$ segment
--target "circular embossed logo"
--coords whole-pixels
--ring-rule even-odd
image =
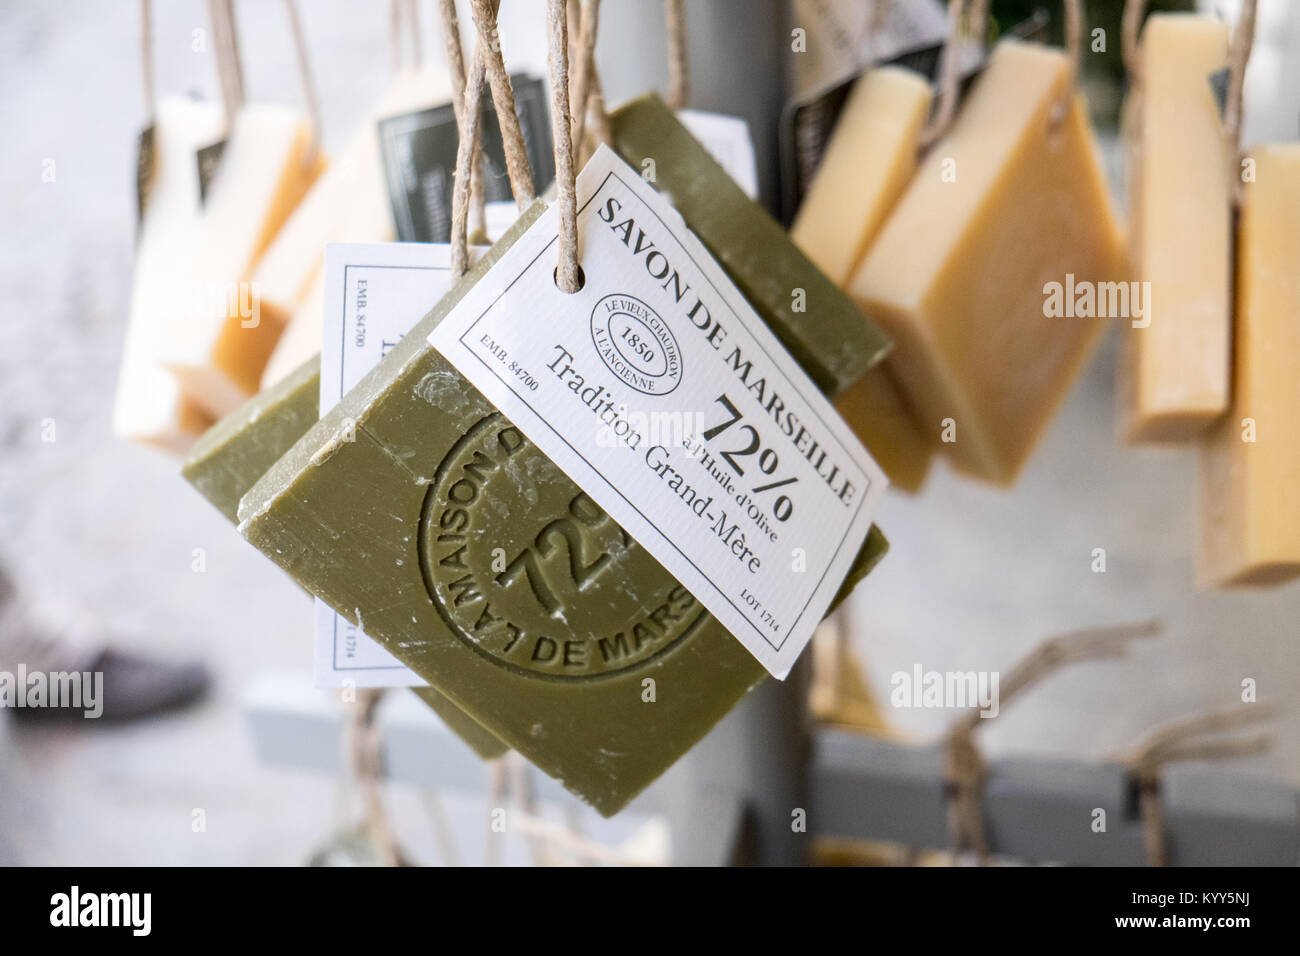
[[[593,309],[590,322],[592,339],[601,358],[609,369],[627,385],[645,394],[660,395],[672,392],[680,383],[682,375],[682,358],[678,344],[669,327],[654,310],[637,298],[622,294],[612,294],[602,298]]]
[[[562,679],[593,679],[627,671],[665,652],[703,622],[703,606],[507,420],[495,413],[475,423],[446,455],[426,493],[419,532],[420,565],[428,593],[446,624],[466,643],[493,662],[522,674]]]

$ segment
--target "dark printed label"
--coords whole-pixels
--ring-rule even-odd
[[[378,125],[382,158],[399,241],[411,242],[448,242],[450,237],[451,204],[458,139],[458,132],[453,107],[447,104],[382,120]],[[549,114],[544,81],[522,75],[512,77],[516,106],[538,194],[546,189],[555,176]],[[513,198],[508,178],[502,136],[490,96],[485,96],[481,128],[483,143],[483,182],[487,202],[507,201]]]

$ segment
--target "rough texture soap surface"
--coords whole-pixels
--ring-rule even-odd
[[[183,395],[173,375],[161,366],[160,355],[171,325],[178,320],[176,305],[186,293],[180,277],[189,272],[199,237],[199,183],[195,152],[219,137],[223,122],[220,106],[171,96],[160,103],[156,114],[153,141],[156,173],[139,228],[129,314],[113,415],[115,435],[178,453],[184,451],[213,420]]]
[[[1141,42],[1141,78],[1133,175],[1131,254],[1134,278],[1150,283],[1148,327],[1126,329],[1122,375],[1122,430],[1129,440],[1179,441],[1197,434],[1226,410],[1229,401],[1231,188],[1234,173],[1208,76],[1227,65],[1228,27],[1212,17],[1159,13],[1148,18]]]
[[[706,613],[700,604],[426,343],[428,333],[541,211],[537,203],[436,308],[248,493],[240,506],[241,530],[251,542],[507,743],[608,815],[620,809],[716,723],[766,673],[753,657]],[[884,553],[885,540],[874,528],[845,587],[850,587]]]
[[[306,363],[274,386],[251,399],[208,431],[194,447],[182,470],[187,480],[231,521],[236,521],[239,501],[249,488],[318,420],[319,357]],[[483,758],[488,759],[502,755],[509,748],[433,688],[413,688],[417,695],[441,717],[448,727]]]
[[[1246,184],[1238,231],[1233,405],[1229,414],[1210,432],[1203,449],[1200,573],[1203,583],[1215,585],[1268,585],[1300,576],[1300,145],[1258,147],[1247,154],[1256,161],[1256,182]]]
[[[650,94],[620,107],[609,116],[615,148],[630,165],[644,173],[646,160],[654,160],[653,186],[670,197],[673,205],[804,370],[825,393],[834,395],[855,382],[889,350],[889,340],[791,241],[783,228],[761,207],[749,199],[656,95]]]
[[[175,305],[178,315],[162,353],[162,363],[176,375],[188,397],[218,418],[235,409],[259,387],[262,371],[282,329],[273,312],[263,316],[250,278],[258,259],[323,168],[325,159],[318,153],[311,157],[311,126],[303,114],[281,107],[261,105],[243,107],[236,120],[204,203],[202,233],[187,295]]]
[[[1014,481],[1103,327],[1102,319],[1046,316],[1044,286],[1074,280],[1096,283],[1118,278],[1121,239],[1082,103],[1068,94],[1068,60],[1060,51],[1008,40],[999,44],[949,132],[932,148],[850,284],[850,292],[896,341],[889,365],[922,427],[940,430],[945,419],[954,420],[956,442],[939,444],[958,469],[997,483]],[[1052,121],[1062,103],[1068,107],[1063,118]]]

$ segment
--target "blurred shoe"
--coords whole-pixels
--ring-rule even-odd
[[[203,696],[211,682],[208,670],[199,662],[166,662],[111,647],[97,625],[88,615],[37,607],[28,602],[0,567],[0,668],[16,686],[20,670],[26,674],[92,674],[98,719],[112,721],[140,719],[192,704]],[[85,720],[88,706],[2,706],[24,722]],[[24,693],[27,688],[18,686],[17,693]]]

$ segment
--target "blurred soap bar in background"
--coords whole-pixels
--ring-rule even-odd
[[[869,71],[856,82],[837,123],[821,165],[791,227],[791,239],[837,286],[845,287],[915,173],[920,134],[930,110],[931,90],[927,78],[901,67],[884,67]],[[913,417],[892,379],[888,356],[835,398],[836,408],[887,474],[893,485],[914,492],[923,484],[933,453],[933,442]]]
[[[219,105],[181,97],[166,97],[157,107],[152,137],[152,175],[138,228],[129,314],[113,413],[113,426],[115,435],[177,453],[182,452],[211,424],[212,418],[193,402],[185,398],[173,375],[160,364],[161,347],[171,325],[178,320],[177,305],[187,295],[183,279],[191,270],[199,236],[200,194],[196,152],[221,137],[224,119]]]
[[[1203,583],[1214,585],[1271,585],[1300,576],[1300,361],[1300,144],[1260,146],[1246,153],[1256,163],[1256,180],[1245,185],[1237,242],[1234,388],[1232,411],[1209,433],[1203,449],[1201,534],[1199,572]]]
[[[265,364],[283,327],[274,314],[263,315],[251,279],[256,263],[326,164],[323,156],[314,148],[311,122],[301,113],[278,105],[245,105],[237,115],[203,205],[202,232],[187,292],[175,303],[176,319],[170,324],[160,359],[176,376],[187,396],[215,417],[224,416],[257,391]]]
[[[1121,376],[1121,431],[1130,441],[1173,441],[1196,436],[1228,408],[1231,338],[1231,254],[1232,162],[1209,77],[1227,65],[1228,26],[1215,18],[1184,14],[1154,14],[1146,21],[1139,52],[1141,65],[1133,145],[1130,253],[1133,278],[1147,284],[1146,315],[1125,330]]]
[[[1048,316],[1047,283],[1110,281],[1120,268],[1121,237],[1083,106],[1071,92],[1069,58],[1059,50],[1007,39],[998,45],[947,133],[931,149],[850,284],[850,293],[896,342],[888,363],[917,419],[937,429],[950,420],[953,439],[939,444],[960,471],[1000,484],[1013,482],[1074,380],[1104,324],[1100,318]]]
[[[285,328],[282,338],[289,338],[289,347],[277,343],[260,382],[269,385],[319,351],[320,310],[299,309],[311,296],[313,283],[320,270],[326,242],[387,242],[397,237],[381,159],[378,124],[386,117],[422,109],[447,100],[450,95],[445,71],[429,68],[401,73],[381,97],[341,153],[322,174],[282,227],[260,260],[251,279],[259,294],[263,313]],[[316,329],[314,338],[303,325]]]

